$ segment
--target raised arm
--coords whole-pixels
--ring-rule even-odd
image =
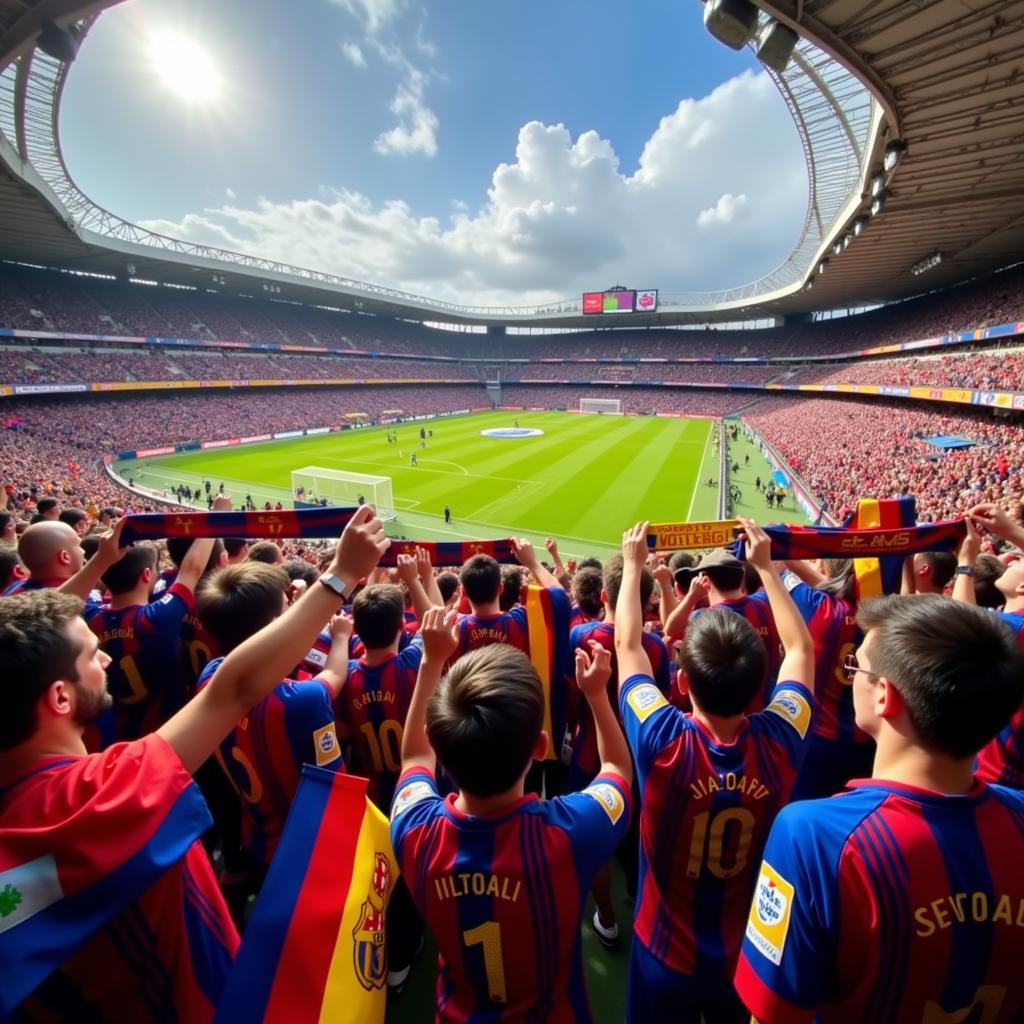
[[[677,605],[667,620],[663,620],[663,630],[667,638],[675,640],[681,639],[685,634],[689,619],[693,611],[700,606],[709,593],[711,584],[709,578],[704,575],[697,575],[691,581],[686,595]]]
[[[806,561],[798,560],[787,560],[783,563],[785,567],[803,582],[813,587],[817,587],[826,581],[828,577],[817,570]]]
[[[175,582],[194,592],[206,568],[213,550],[215,542],[213,538],[199,538],[193,541],[181,564]],[[231,511],[232,503],[229,495],[219,495],[214,499],[213,512]]]
[[[227,656],[207,686],[191,701],[157,731],[175,749],[187,769],[193,772],[198,769],[239,719],[270,692],[305,655],[322,627],[338,609],[344,597],[321,581],[300,598],[277,619],[244,642]],[[329,573],[341,581],[344,595],[350,594],[356,585],[370,573],[390,543],[371,506],[360,507],[347,525],[338,543]]]
[[[427,549],[417,546],[416,551],[416,563],[421,585],[426,593],[431,606],[444,605],[444,600],[436,581],[429,553]]]
[[[975,567],[981,544],[981,539],[969,515],[965,519],[966,533],[958,552],[958,562],[951,595],[954,600],[969,604],[977,604],[975,584]]]
[[[1024,550],[1024,527],[1014,522],[1003,508],[993,503],[984,503],[973,506],[966,515],[973,523],[975,527],[982,527],[994,535]]]
[[[675,592],[673,574],[666,564],[662,563],[652,567],[652,574],[658,585],[659,593],[659,615],[663,628],[674,610],[678,607],[679,600]]]
[[[620,775],[628,785],[632,782],[632,761],[627,742],[610,702],[607,685],[611,675],[611,653],[596,641],[589,640],[589,652],[579,647],[575,653],[575,672],[577,684],[587,701],[593,717],[597,747],[601,763],[600,772]]]
[[[77,573],[62,584],[58,591],[79,597],[83,600],[87,600],[91,592],[98,584],[103,574],[126,554],[129,548],[121,545],[121,535],[127,518],[123,517],[115,523],[112,531],[103,536],[94,555]]]
[[[419,574],[415,557],[410,555],[400,554],[397,559],[397,570],[399,577],[409,590],[410,597],[417,620],[421,623],[424,616],[434,603],[430,599],[423,587]]]
[[[331,693],[332,701],[339,696],[347,680],[349,661],[350,640],[353,633],[353,621],[351,616],[343,612],[331,619],[328,628],[331,639],[331,646],[323,668],[315,678],[325,683]]]
[[[551,558],[555,575],[569,575],[568,571],[560,556],[558,549],[557,541],[552,538],[547,538],[545,542],[545,546]]]
[[[813,691],[815,672],[814,644],[803,618],[780,577],[776,565],[771,558],[771,540],[753,520],[738,518],[744,532],[741,536],[745,543],[747,560],[758,570],[770,606],[784,654],[778,675],[779,681],[793,681],[802,683]]]
[[[534,548],[531,542],[523,538],[512,538],[513,551],[519,563],[529,570],[539,585],[546,587],[560,587],[558,579],[541,564],[537,558]]]
[[[652,668],[648,657],[642,645],[643,619],[640,597],[640,583],[648,552],[647,543],[648,522],[642,522],[624,532],[622,541],[623,573],[615,611],[615,641],[618,670],[619,686],[633,675],[652,676]]]
[[[426,708],[444,672],[446,663],[458,646],[458,616],[455,609],[445,610],[443,606],[429,608],[420,622],[420,632],[423,642],[423,654],[418,672],[416,684],[405,723],[402,742],[402,772],[417,767],[423,768],[433,774],[436,766],[436,757],[426,732]]]

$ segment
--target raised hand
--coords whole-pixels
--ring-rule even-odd
[[[374,570],[380,558],[390,545],[390,539],[385,535],[383,526],[371,507],[364,505],[357,510],[347,524],[339,540],[331,567],[332,573],[352,583],[364,579]]]
[[[424,660],[432,662],[445,663],[458,648],[458,612],[453,608],[447,611],[443,606],[433,606],[425,613],[420,624],[420,633],[423,640]]]
[[[581,647],[575,650],[575,674],[578,687],[585,696],[599,695],[604,692],[611,677],[611,653],[595,640],[588,640],[589,652]]]
[[[645,566],[649,551],[647,540],[649,529],[649,523],[644,521],[623,532],[622,545],[622,552],[624,565],[631,565],[641,571]]]
[[[760,571],[768,571],[771,567],[771,543],[770,539],[763,529],[752,519],[736,517],[744,531],[738,537],[745,542],[746,560]]]

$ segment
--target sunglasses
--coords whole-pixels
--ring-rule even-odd
[[[855,654],[851,653],[844,658],[842,664],[842,668],[847,682],[852,684],[858,672],[865,674],[872,683],[882,677],[881,676],[860,666]]]

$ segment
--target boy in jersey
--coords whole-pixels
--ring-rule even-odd
[[[105,678],[106,656],[80,616],[81,601],[49,590],[0,600],[0,678],[5,679],[0,717],[0,886],[9,909],[0,932],[0,1016],[26,1020],[211,1021],[238,939],[202,846],[196,841],[211,820],[191,777],[237,720],[261,700],[300,657],[339,602],[335,586],[351,591],[372,569],[389,542],[369,508],[349,521],[338,545],[327,584],[316,586],[279,619],[231,653],[209,685],[154,734],[89,755],[82,744],[83,725],[109,704]]]
[[[211,538],[194,540],[175,581],[159,599],[150,601],[157,576],[157,549],[151,544],[137,544],[100,577],[110,596],[110,602],[85,617],[88,626],[99,639],[101,648],[110,659],[107,687],[114,701],[117,740],[135,740],[158,728],[183,706],[188,698],[184,688],[178,659],[183,619],[194,607],[194,591],[215,544]]]
[[[1010,1024],[1024,1017],[1020,951],[1024,905],[1024,794],[973,779],[974,757],[1020,705],[1024,691],[1024,663],[1010,631],[990,612],[932,594],[866,600],[857,615],[866,638],[849,660],[857,724],[876,740],[873,778],[853,782],[844,793],[829,799],[794,803],[776,818],[764,855],[736,978],[738,990],[757,1021],[870,1021],[874,1024],[963,1021]]]
[[[641,872],[630,968],[627,1019],[634,1024],[668,1020],[689,1024],[745,1024],[747,1015],[731,984],[760,854],[773,819],[789,797],[801,761],[813,711],[814,650],[808,630],[772,564],[769,537],[750,520],[741,519],[748,560],[760,573],[785,652],[777,684],[764,711],[748,716],[743,713],[764,681],[765,647],[744,617],[722,607],[709,610],[690,624],[683,647],[683,666],[688,677],[693,713],[686,715],[670,704],[652,680],[650,663],[642,643],[641,575],[647,555],[647,523],[638,524],[623,537],[624,572],[616,616],[616,646],[619,666],[621,716],[636,764],[641,795]]]
[[[332,647],[324,668],[315,679],[297,682],[284,677],[273,690],[226,731],[215,753],[220,767],[242,800],[242,845],[250,860],[249,871],[252,888],[258,888],[273,856],[298,785],[303,763],[343,770],[332,705],[345,681],[351,620],[341,616],[331,621]],[[282,614],[287,607],[288,577],[281,568],[250,560],[218,570],[204,581],[197,596],[197,613],[221,650],[231,652]],[[203,671],[199,681],[199,693],[214,678],[223,658],[214,658]]]
[[[378,583],[367,587],[356,596],[352,608],[353,626],[364,647],[362,657],[349,661],[346,682],[334,705],[337,722],[351,749],[350,770],[369,779],[367,795],[385,814],[389,813],[401,767],[401,750],[403,731],[423,652],[422,641],[418,635],[401,652],[398,648],[404,621],[404,596],[400,587]],[[397,993],[406,984],[414,956],[422,938],[422,922],[412,904],[403,878],[399,878],[390,900],[387,921],[389,989]]]
[[[445,663],[458,645],[456,614],[431,608],[423,620],[424,653],[403,739],[403,772],[392,808],[392,837],[400,867],[411,887],[413,899],[433,934],[441,953],[435,1017],[444,1023],[483,1020],[592,1021],[582,973],[580,924],[585,898],[595,871],[605,863],[626,832],[630,811],[631,760],[607,695],[610,657],[599,645],[576,655],[576,678],[593,711],[602,761],[601,773],[585,791],[543,802],[523,790],[531,761],[544,755],[548,739],[542,728],[544,709],[539,676],[527,657],[507,644],[495,644],[460,658],[441,679]],[[438,759],[460,791],[442,799],[434,777]]]

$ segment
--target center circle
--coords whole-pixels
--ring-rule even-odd
[[[541,436],[545,433],[543,430],[535,428],[503,427],[484,429],[480,432],[482,436],[503,439],[518,439]]]

